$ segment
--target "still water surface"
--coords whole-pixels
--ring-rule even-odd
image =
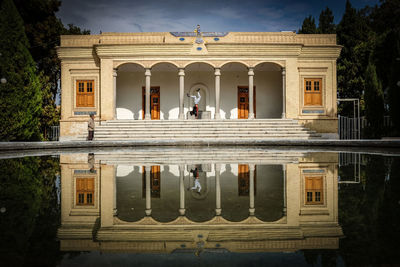
[[[274,266],[352,266],[399,265],[400,213],[400,152],[361,153],[294,150],[232,148],[163,149],[147,148],[130,150],[65,151],[47,155],[38,155],[18,153],[0,154],[1,189],[0,194],[1,266]]]

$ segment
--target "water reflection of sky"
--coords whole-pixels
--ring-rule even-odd
[[[170,149],[163,150],[151,149],[114,151],[96,151],[92,153],[63,153],[56,157],[25,157],[0,159],[2,182],[0,204],[7,209],[1,215],[0,225],[4,234],[1,247],[10,261],[28,261],[34,258],[43,265],[46,261],[63,266],[100,265],[133,265],[178,266],[183,264],[232,266],[247,265],[294,265],[298,266],[334,264],[339,265],[396,264],[400,221],[400,166],[399,157],[393,152],[389,155],[313,151],[229,148],[217,150],[211,149]],[[196,177],[202,189],[195,188]]]

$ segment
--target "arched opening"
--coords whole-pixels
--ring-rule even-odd
[[[120,120],[133,119],[142,119],[142,87],[145,83],[145,78],[144,74],[145,70],[141,65],[133,63],[125,63],[127,64],[120,65],[117,70],[116,87],[116,118]]]
[[[283,95],[282,88],[282,67],[277,64],[268,62],[264,62],[257,65],[254,69],[254,84],[256,87],[256,91],[255,104],[257,108],[256,111],[256,117],[261,119],[264,118],[281,118],[283,113],[282,96]]]
[[[240,95],[239,88],[243,88],[248,87],[248,70],[247,66],[242,63],[238,62],[231,62],[222,66],[221,71],[220,109],[221,117],[223,119],[238,119],[240,114],[239,110],[240,102]],[[248,105],[240,108],[247,108],[248,110]],[[248,98],[243,100],[248,100]]]
[[[215,95],[214,86],[215,84],[214,67],[206,63],[200,62],[196,62],[190,64],[185,67],[185,96],[186,100],[184,103],[184,113],[186,114],[192,109],[193,105],[193,99],[186,97],[186,94],[197,95],[196,89],[200,89],[201,99],[199,105],[199,109],[204,115],[201,116],[204,118],[213,118],[215,111],[215,101],[214,97],[209,96]]]
[[[179,115],[179,85],[178,68],[171,63],[167,62],[162,62],[154,65],[151,70],[151,88],[159,88],[159,96],[158,103],[154,103],[151,100],[151,105],[158,104],[160,113],[158,118],[162,120],[178,119]],[[155,110],[152,107],[151,110]]]

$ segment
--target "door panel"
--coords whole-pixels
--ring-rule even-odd
[[[248,119],[249,111],[249,93],[248,86],[238,86],[238,119]],[[256,115],[256,88],[254,85],[253,90],[253,105],[254,115]]]
[[[159,120],[160,118],[160,87],[151,87],[150,90],[150,100],[151,108],[150,106],[151,119],[154,120]],[[145,87],[142,87],[142,105],[143,109],[142,116],[143,120],[145,117],[146,100],[145,93]]]

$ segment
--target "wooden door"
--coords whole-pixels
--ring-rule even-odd
[[[305,177],[305,203],[308,204],[323,204],[324,202],[323,189],[323,178],[322,176],[318,176],[316,177]]]
[[[151,166],[150,179],[150,187],[151,197],[154,198],[160,198],[161,184],[160,177],[161,179],[160,170],[160,166]],[[142,168],[142,198],[146,198],[146,171],[144,165]]]
[[[94,178],[76,178],[76,205],[94,205]]]
[[[304,105],[307,106],[322,106],[322,81],[321,77],[316,79],[304,79]]]
[[[249,196],[250,182],[250,174],[249,165],[245,164],[239,164],[238,167],[238,195],[241,196]],[[254,196],[256,193],[256,170],[255,168],[254,175]]]
[[[151,87],[150,90],[150,107],[151,119],[154,120],[159,120],[160,118],[160,87]],[[143,120],[145,118],[146,100],[145,91],[145,87],[142,87],[142,104],[143,110],[142,116]]]
[[[238,119],[248,119],[249,113],[249,93],[248,86],[238,86]],[[256,116],[256,88],[254,85],[253,92],[253,102],[254,116]]]

